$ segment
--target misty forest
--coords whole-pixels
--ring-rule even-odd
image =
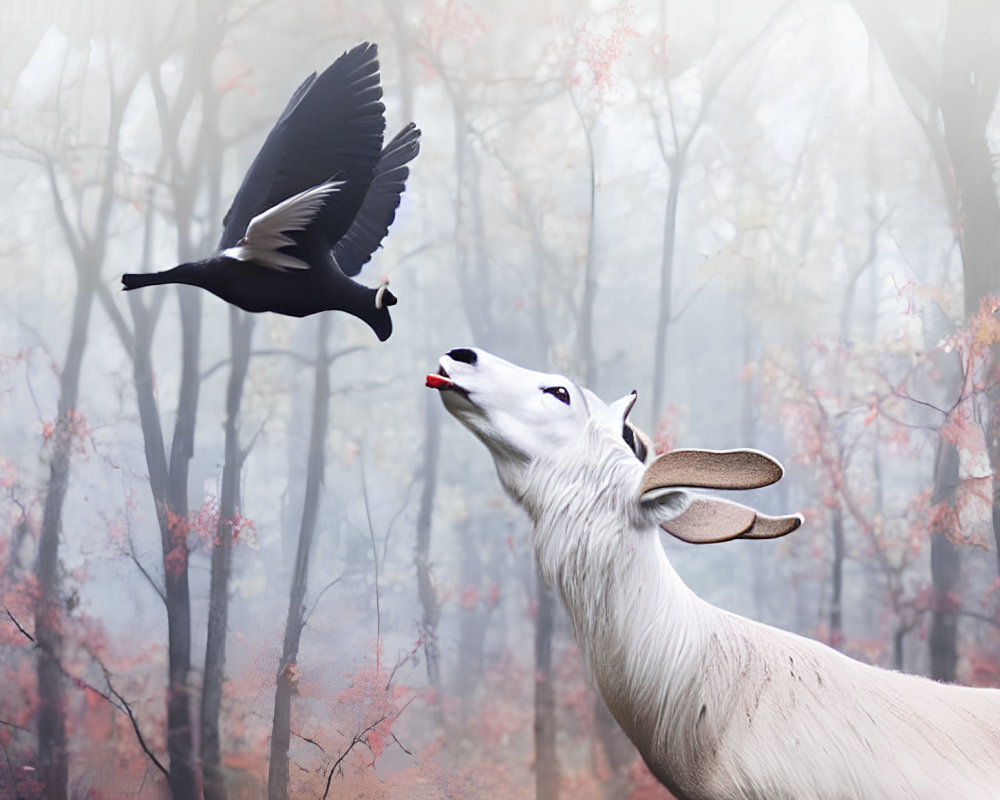
[[[1000,120],[1000,6],[992,0],[558,0],[192,1],[48,0],[0,7],[0,538],[0,798],[521,798],[591,800],[670,798],[593,691],[561,599],[536,576],[529,517],[505,495],[489,455],[423,383],[449,349],[476,346],[531,369],[565,374],[609,401],[638,390],[631,418],[663,452],[677,447],[760,448],[783,462],[785,479],[753,496],[765,513],[802,512],[805,524],[784,539],[693,545],[662,537],[671,563],[697,595],[722,608],[816,639],[866,663],[966,685],[1000,687]],[[393,333],[385,342],[357,317],[333,310],[302,317],[246,312],[197,287],[168,285],[121,292],[121,274],[158,271],[213,254],[241,181],[297,86],[364,41],[378,44],[386,141],[414,121],[422,134],[391,229],[356,279],[367,287],[391,286]]]

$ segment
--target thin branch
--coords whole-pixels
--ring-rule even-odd
[[[259,356],[269,357],[278,356],[285,356],[311,367],[315,367],[315,360],[305,356],[295,351],[284,348],[267,348],[250,351],[250,357]],[[205,380],[217,371],[230,363],[230,359],[226,358],[219,361],[201,373],[201,381]],[[329,359],[331,362],[342,355],[355,350],[368,349],[364,346],[355,346],[346,348],[332,354]]]
[[[309,366],[315,366],[315,359],[307,357],[295,351],[284,348],[264,348],[266,349],[250,350],[250,357],[259,356],[285,356]],[[218,368],[216,366],[211,369]]]
[[[319,601],[325,592],[341,581],[347,574],[347,568],[342,573],[329,582],[320,590],[313,602],[312,606],[302,619],[301,628],[304,628],[318,605]]]
[[[708,284],[708,281],[704,281],[691,294],[681,308],[671,315],[670,324],[676,323],[683,315]]]
[[[330,392],[332,397],[341,394],[346,394],[358,391],[366,391],[372,389],[380,389],[390,385],[394,382],[390,379],[385,380],[358,382],[343,386]]]
[[[134,542],[130,534],[128,538],[129,546],[129,554],[130,558],[151,587],[160,598],[162,602],[166,605],[167,601],[165,593],[141,562],[135,550]]]
[[[13,722],[0,718],[0,726],[6,727],[21,731],[21,732],[30,733],[33,731],[29,728]]]
[[[266,426],[270,416],[268,413],[262,421],[246,446],[239,450],[237,457],[239,465],[241,469],[246,460]]]
[[[213,374],[223,367],[230,363],[231,359],[227,358],[219,361],[201,373],[200,378],[202,382],[208,379]]]
[[[91,653],[92,657],[102,669],[109,691],[118,701],[131,722],[133,729],[140,746],[150,760],[169,781],[169,774],[167,770],[159,761],[149,748],[144,739],[135,716],[129,704],[124,698],[113,686],[110,675],[104,664]],[[108,698],[102,694],[103,697]]]
[[[57,220],[62,231],[68,248],[77,266],[82,258],[83,247],[79,241],[67,214],[62,196],[60,192],[53,162],[49,154],[42,154],[44,159],[53,199]]]
[[[322,796],[321,800],[325,800],[328,796],[333,775],[338,769],[343,761],[353,749],[358,744],[366,742],[366,735],[392,716],[387,714],[373,722],[363,730],[353,736],[351,742],[345,750],[337,759],[332,766],[327,778],[325,790]]]
[[[316,740],[294,731],[290,731],[291,734],[300,740],[312,745],[320,751],[325,757],[332,758],[322,746]]]
[[[20,632],[23,635],[36,646],[38,646],[36,641],[23,627],[13,615],[9,609],[5,605],[5,610],[8,616]]]
[[[367,521],[373,553],[375,590],[376,616],[376,675],[380,670],[381,624],[379,588],[379,564],[374,531],[371,516],[364,469],[364,458],[359,459],[362,491]]]
[[[410,479],[404,492],[402,500],[399,506],[386,526],[386,533],[383,542],[382,560],[385,564],[388,559],[387,552],[392,532],[395,524],[409,505],[410,496],[413,489],[417,483],[417,478],[415,474]]]
[[[1000,620],[996,616],[992,616],[976,611],[963,609],[959,608],[954,611],[959,616],[967,617],[991,625],[996,628],[1000,629]]]
[[[15,793],[16,800],[23,800],[23,797],[18,786],[17,776],[6,744],[0,739],[0,746],[2,746],[5,761],[11,776],[12,783],[15,787]],[[0,724],[7,725],[23,731],[28,731],[20,726],[12,725],[0,720]]]
[[[329,354],[327,361],[328,364],[332,364],[337,360],[342,357],[358,351],[365,351],[371,348],[367,345],[355,345],[342,348]]]
[[[55,665],[63,676],[78,686],[91,691],[108,702],[113,707],[129,718],[140,746],[152,763],[165,777],[169,779],[168,771],[152,752],[147,745],[142,735],[135,717],[127,701],[113,688],[107,668],[92,652],[88,651],[93,659],[101,668],[108,686],[108,690],[113,694],[115,699],[98,689],[88,682],[69,673],[64,666],[50,651],[35,640],[12,614],[9,608],[5,606],[7,615],[21,633]]]
[[[404,746],[402,744],[397,737],[395,733],[390,733],[391,737],[393,740],[402,751],[408,755],[413,756],[413,753]]]
[[[117,333],[130,358],[134,356],[134,337],[118,307],[115,303],[108,287],[103,281],[96,281],[97,296],[100,302]]]

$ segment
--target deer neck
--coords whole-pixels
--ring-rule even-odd
[[[585,664],[608,707],[633,739],[657,730],[662,709],[697,684],[697,674],[707,629],[703,618],[711,613],[711,607],[699,600],[676,573],[663,551],[657,528],[644,520],[636,502],[644,465],[621,448],[599,447],[592,434],[583,441],[581,452],[568,454],[553,464],[538,465],[539,474],[530,476],[542,489],[529,495],[544,501],[524,501],[535,524],[533,543],[538,567],[547,585],[558,589],[568,611]],[[593,453],[607,453],[596,460]]]

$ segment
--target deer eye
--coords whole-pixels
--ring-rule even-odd
[[[559,386],[554,386],[552,387],[544,387],[541,391],[552,395],[568,406],[570,405],[570,396],[566,388]]]

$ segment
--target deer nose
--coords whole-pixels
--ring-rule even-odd
[[[473,365],[477,362],[477,355],[474,350],[467,348],[458,348],[450,350],[446,355],[454,360],[468,364]]]

